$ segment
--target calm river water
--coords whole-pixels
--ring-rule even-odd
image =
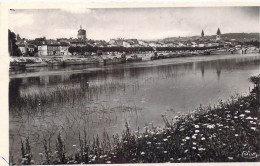
[[[252,75],[260,74],[260,54],[249,54],[245,55],[228,55],[182,58],[170,59],[133,63],[104,66],[99,65],[60,67],[32,68],[22,72],[10,72],[9,87],[10,119],[10,153],[14,158],[15,162],[21,156],[20,147],[20,139],[29,136],[34,159],[37,161],[41,160],[39,153],[44,153],[43,146],[43,137],[50,141],[55,149],[55,140],[60,132],[66,143],[67,154],[73,153],[78,144],[78,133],[83,134],[84,128],[90,140],[99,133],[101,137],[104,130],[110,134],[121,133],[125,126],[125,122],[128,122],[132,131],[136,131],[139,126],[142,131],[144,126],[152,123],[156,126],[164,126],[161,114],[166,115],[170,118],[174,116],[178,113],[188,113],[201,105],[205,106],[217,104],[221,99],[225,100],[236,94],[247,94],[252,86],[247,79]]]

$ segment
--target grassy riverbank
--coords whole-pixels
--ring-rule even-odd
[[[42,155],[42,162],[34,164],[78,164],[83,163],[87,164],[104,163],[150,163],[173,162],[223,162],[260,161],[260,156],[256,155],[260,153],[260,135],[259,131],[260,127],[260,105],[259,97],[260,93],[259,88],[260,76],[249,79],[255,84],[255,87],[250,95],[232,98],[225,102],[220,102],[217,106],[204,108],[200,107],[195,111],[189,114],[176,116],[174,120],[170,120],[166,117],[162,115],[165,124],[164,128],[155,127],[151,124],[145,127],[145,131],[132,131],[126,122],[126,128],[122,135],[117,135],[110,138],[106,132],[103,133],[102,139],[98,136],[90,141],[85,133],[78,137],[79,143],[74,146],[75,150],[73,154],[66,154],[66,146],[60,135],[57,136],[56,143],[56,147],[52,149],[51,142],[43,139],[43,152],[39,154],[32,154],[30,144],[28,139],[21,143],[22,159],[17,164],[32,164],[34,155]]]

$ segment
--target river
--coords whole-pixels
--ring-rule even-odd
[[[117,133],[120,134],[125,127],[127,121],[133,133],[139,127],[141,131],[147,125],[163,126],[162,114],[171,119],[178,114],[188,113],[201,105],[205,106],[217,104],[221,100],[226,100],[235,95],[249,94],[249,87],[253,86],[247,79],[252,75],[259,74],[260,68],[260,54],[222,55],[169,59],[132,63],[105,66],[103,65],[86,65],[65,67],[51,67],[33,68],[18,72],[10,72],[9,85],[9,106],[10,154],[16,162],[21,155],[20,148],[20,139],[29,136],[34,159],[38,162],[42,159],[39,153],[44,153],[43,146],[43,138],[49,139],[55,152],[55,140],[60,132],[66,144],[67,155],[73,153],[78,145],[78,135],[85,130],[90,140],[98,134],[102,137],[103,131],[108,132],[110,136]]]

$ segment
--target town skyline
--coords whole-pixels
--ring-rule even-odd
[[[33,39],[39,37],[44,37],[52,39],[59,38],[77,38],[77,31],[81,25],[87,32],[87,38],[97,40],[105,40],[107,41],[114,38],[133,38],[147,40],[152,40],[161,39],[169,37],[177,37],[200,36],[201,31],[204,30],[205,36],[212,35],[216,35],[217,28],[220,28],[222,33],[237,33],[244,32],[246,33],[259,32],[259,7],[207,7],[201,8],[195,7],[183,8],[177,7],[179,8],[143,8],[109,9],[61,9],[39,10],[13,10],[9,12],[9,16],[10,20],[9,24],[9,28],[24,38]]]

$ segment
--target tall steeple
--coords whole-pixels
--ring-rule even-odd
[[[217,35],[221,35],[220,29],[218,27],[217,34]]]
[[[204,38],[204,32],[202,28],[201,37]]]
[[[221,33],[219,27],[216,34],[216,40],[220,40],[221,38]]]

